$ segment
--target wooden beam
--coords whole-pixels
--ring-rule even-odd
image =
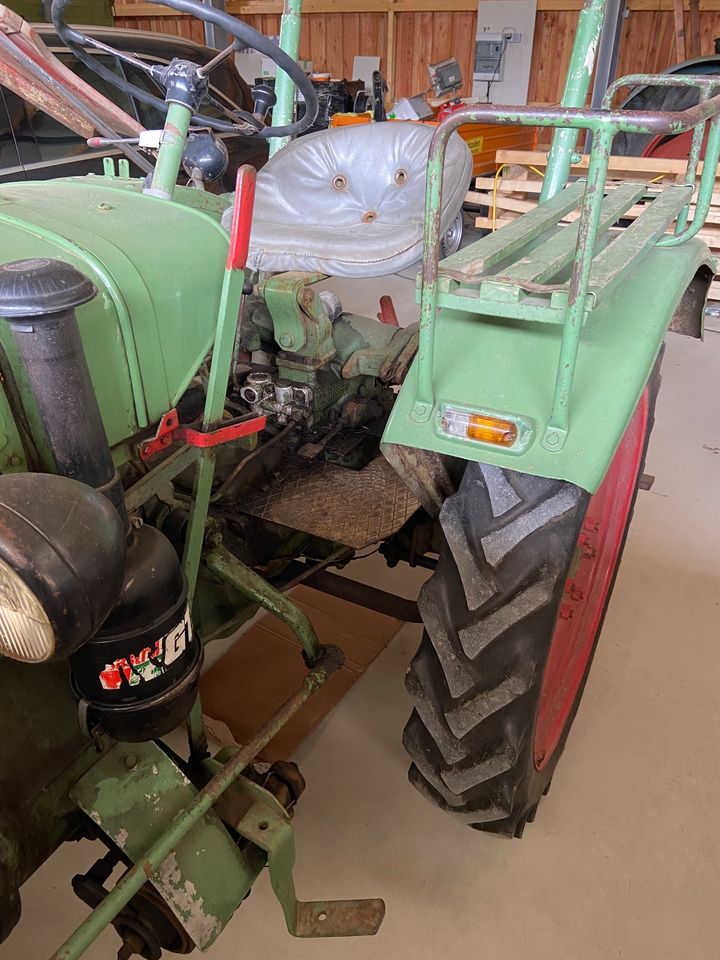
[[[396,27],[395,12],[389,9],[387,16],[387,31],[385,67],[384,71],[391,97],[395,98],[395,70],[396,56],[395,52],[396,38]]]
[[[689,0],[689,35],[688,54],[691,59],[696,58],[701,56],[701,36],[700,13],[700,0]]]
[[[609,172],[640,174],[644,177],[656,178],[660,175],[684,175],[687,167],[687,160],[664,158],[649,158],[617,156],[613,155],[609,159]],[[539,167],[547,166],[548,153],[541,151],[525,151],[501,149],[497,151],[496,158],[497,163],[528,165]],[[589,156],[585,154],[579,164],[573,164],[572,171],[577,172],[588,169]],[[702,173],[703,161],[698,164],[698,174]]]
[[[584,0],[537,0],[537,10],[541,12],[549,12],[553,11],[560,12],[580,11],[584,5]],[[628,9],[632,12],[657,12],[673,10],[674,0],[628,0]],[[720,0],[700,0],[700,12],[720,12]],[[684,0],[685,9],[689,9],[690,0]]]
[[[399,12],[438,12],[438,0],[304,0],[302,14],[325,13],[333,13],[337,14],[378,12],[382,13]],[[157,6],[146,2],[130,2],[130,0],[116,0],[114,6],[115,16],[119,18],[155,18],[182,15],[170,8]],[[282,14],[284,5],[282,0],[227,0],[226,6],[227,12],[239,17],[248,16]],[[442,0],[441,12],[475,12],[477,8],[477,0]],[[569,0],[571,10],[573,0]]]
[[[302,13],[318,13],[409,12],[429,12],[438,10],[438,0],[305,0]],[[115,16],[119,18],[162,18],[183,15],[170,8],[144,2],[131,2],[127,0],[116,0],[114,7]],[[283,10],[283,0],[227,0],[227,11],[237,17],[269,14],[281,14]],[[538,0],[537,9],[541,12],[565,12],[580,11],[584,5],[584,0]],[[671,11],[675,0],[629,0],[628,9],[632,12]],[[476,12],[477,0],[442,0],[441,12]],[[700,0],[700,12],[720,12],[720,0]],[[689,9],[690,0],[685,0],[685,7]]]
[[[687,59],[686,54],[685,33],[684,10],[683,0],[674,0],[673,10],[674,16],[676,58],[677,62],[683,62]]]

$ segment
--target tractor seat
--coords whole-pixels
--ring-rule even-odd
[[[421,259],[428,149],[436,127],[417,123],[392,121],[322,130],[288,143],[258,172],[248,268],[270,272],[319,272],[336,277],[365,278],[391,274],[409,266]],[[461,208],[471,178],[472,156],[465,142],[455,133],[448,144],[444,172],[441,235],[449,229]],[[232,209],[223,216],[223,225],[229,230]]]

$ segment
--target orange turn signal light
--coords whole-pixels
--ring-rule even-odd
[[[467,420],[466,435],[468,439],[509,448],[514,445],[518,438],[518,425],[512,421],[485,415],[471,414]]]

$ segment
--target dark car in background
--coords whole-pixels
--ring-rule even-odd
[[[124,155],[111,149],[90,149],[82,138],[53,118],[0,84],[0,182],[73,176],[103,172],[103,157]],[[150,64],[167,64],[176,57],[203,64],[212,59],[216,51],[183,38],[137,30],[101,27],[81,27],[86,34]],[[48,24],[34,24],[36,31],[51,51],[79,77],[150,130],[162,127],[164,118],[160,111],[129,96],[100,77],[73,56]],[[211,90],[216,100],[232,112],[239,108],[252,112],[253,102],[249,87],[240,76],[231,60],[225,60],[211,74]],[[245,162],[259,168],[267,161],[267,142],[228,134],[221,134],[230,154],[230,162],[222,183],[223,189],[233,189],[236,168]],[[103,52],[92,52],[106,67],[142,89],[162,98],[162,93],[145,72]],[[217,106],[208,105],[201,112],[210,117],[228,118]],[[144,175],[131,167],[133,175]]]

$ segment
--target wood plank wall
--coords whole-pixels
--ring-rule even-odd
[[[539,103],[555,103],[560,100],[577,24],[578,5],[574,4],[571,9],[539,10],[536,19],[532,66],[530,76],[529,101]],[[631,3],[624,25],[617,75],[641,72],[646,73],[660,73],[676,62],[673,14],[665,3],[664,9],[638,9]],[[701,10],[701,44],[702,56],[714,53],[714,38],[720,36],[720,10]],[[570,7],[571,2],[555,4]]]
[[[383,71],[394,76],[393,95],[397,98],[421,92],[428,87],[427,64],[451,56],[457,56],[466,79],[463,95],[471,93],[472,60],[477,17],[475,0],[367,0],[363,2],[307,0],[301,39],[301,57],[313,60],[316,69],[347,77],[351,76],[353,55],[381,55]],[[529,95],[530,102],[557,103],[560,99],[582,0],[538,0]],[[675,62],[672,0],[628,0],[629,15],[625,20],[619,67],[620,73],[661,71]],[[155,8],[140,0],[115,0],[117,25],[182,35],[203,42],[203,26],[195,19],[178,16],[153,16]],[[701,0],[701,34],[703,55],[713,53],[713,38],[720,35],[720,0]],[[273,12],[247,13],[254,3],[228,0],[228,9],[237,8],[239,15],[262,33],[276,35],[279,31],[279,15]],[[264,9],[278,9],[279,4],[257,0],[257,5]],[[395,36],[388,56],[388,28]],[[128,15],[134,5],[142,15]],[[345,6],[345,12],[333,12],[333,8]]]
[[[388,64],[388,12],[378,8],[390,4],[369,3],[376,8],[367,12],[310,12],[303,14],[300,53],[301,58],[312,59],[316,71],[330,71],[335,76],[351,78],[353,57],[357,55],[380,55],[382,70],[394,72],[393,96],[397,98],[425,91],[428,87],[427,64],[453,56],[459,60],[466,82],[462,94],[470,95],[472,88],[472,74],[477,15],[473,9],[436,12],[432,9],[394,13],[394,64]],[[203,27],[199,21],[179,16],[151,16],[119,15],[115,21],[117,26],[151,30],[189,37],[203,43]],[[253,14],[241,13],[242,19],[264,34],[276,36],[279,32],[280,16],[273,13]],[[124,0],[116,3],[116,11],[127,15],[131,6],[139,6],[144,14],[149,6],[141,0]],[[430,7],[447,5],[440,1],[417,5]],[[472,2],[455,6],[473,6]]]

